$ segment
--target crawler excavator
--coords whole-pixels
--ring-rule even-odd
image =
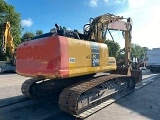
[[[4,66],[0,66],[0,73],[7,72],[14,72],[16,71],[15,58],[15,48],[12,35],[11,36],[10,27],[10,22],[6,21],[8,22],[5,22],[0,25],[2,30],[2,36],[1,38],[2,42],[1,51],[2,54],[6,54],[6,49],[8,46],[9,50],[9,56],[7,56],[7,61],[5,61],[5,65]]]
[[[54,28],[48,33],[38,36],[37,36],[30,41],[25,42],[20,44],[17,49],[16,53],[17,57],[16,63],[17,67],[16,71],[20,75],[28,77],[31,77],[31,79],[26,80],[22,85],[21,89],[23,94],[31,98],[38,98],[59,90],[59,100],[58,102],[60,109],[72,115],[79,116],[83,114],[84,112],[94,108],[99,105],[111,99],[116,99],[115,95],[116,96],[122,96],[124,91],[125,92],[134,90],[136,82],[140,82],[142,75],[140,71],[132,71],[130,65],[130,56],[131,48],[130,50],[131,38],[132,22],[131,18],[126,18],[118,16],[111,14],[105,14],[94,18],[90,18],[89,24],[84,25],[84,32],[83,34],[76,31],[60,29],[60,28],[56,23]],[[125,68],[118,68],[116,65],[116,59],[113,57],[109,57],[108,48],[104,43],[106,39],[106,33],[109,32],[110,34],[110,30],[117,30],[122,31],[125,39],[126,57],[125,64]],[[101,74],[98,72],[111,72],[108,74]]]

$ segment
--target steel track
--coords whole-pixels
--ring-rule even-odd
[[[116,80],[116,81],[123,78],[124,79],[132,78],[131,76],[121,75],[117,75],[113,74],[115,75],[106,75],[94,77],[85,78],[81,77],[78,77],[82,79],[76,80],[76,78],[69,79],[69,81],[65,80],[63,81],[57,80],[58,85],[56,85],[56,81],[53,86],[49,81],[53,82],[51,80],[44,82],[43,81],[43,80],[40,81],[36,79],[32,79],[26,80],[23,84],[21,89],[23,94],[28,97],[33,98],[41,98],[46,96],[47,95],[53,95],[52,93],[55,91],[59,91],[58,94],[60,94],[59,99],[59,105],[60,109],[64,111],[69,113],[69,114],[78,116],[81,112],[99,104],[100,102],[110,99],[110,96],[107,96],[107,99],[105,95],[103,98],[99,98],[100,100],[93,101],[87,105],[86,105],[84,109],[80,102],[81,100],[82,94],[91,89],[107,81]],[[115,91],[111,93],[109,93],[113,95]],[[46,86],[43,84],[47,83]],[[108,85],[111,87],[112,87],[112,85]],[[81,106],[82,106],[80,109],[79,106]],[[41,83],[36,83],[39,82]],[[87,99],[89,98],[84,98]],[[49,84],[49,88],[48,86]],[[99,87],[101,87],[100,85]]]
[[[59,98],[59,105],[60,109],[72,115],[79,116],[80,114],[83,110],[87,110],[88,108],[92,108],[92,106],[95,106],[99,104],[103,101],[103,102],[111,97],[114,93],[114,92],[110,95],[95,102],[91,104],[90,104],[82,110],[82,107],[80,111],[78,107],[79,101],[79,100],[84,93],[93,88],[107,81],[109,81],[119,79],[125,79],[125,81],[128,81],[128,79],[132,79],[132,82],[131,89],[134,89],[135,85],[135,83],[133,77],[124,75],[109,75],[107,76],[103,76],[88,80],[87,80],[84,82],[79,83],[64,89],[60,95]],[[117,92],[116,90],[115,94]]]
[[[69,78],[63,79],[44,80],[45,79],[32,78],[27,80],[23,83],[21,88],[22,94],[30,98],[35,99],[49,96],[55,94],[60,94],[60,93],[63,89],[76,83],[80,83],[78,82],[85,80],[89,78],[93,78],[94,74],[89,74],[91,75],[86,75],[78,77]]]

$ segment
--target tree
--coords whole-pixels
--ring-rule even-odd
[[[125,58],[125,48],[121,49],[118,51],[117,61],[118,60],[124,60]]]
[[[43,31],[41,30],[37,30],[36,32],[36,36],[44,34],[43,33]]]
[[[22,35],[21,42],[29,41],[30,40],[35,36],[33,32],[26,32]]]
[[[17,46],[20,42],[20,36],[22,28],[21,29],[20,18],[20,14],[16,12],[13,6],[12,5],[8,5],[4,0],[0,0],[0,24],[5,23],[3,22],[9,21],[11,25],[11,32],[14,42],[15,46]],[[0,53],[0,60],[5,60],[5,55],[2,55],[2,53]],[[3,35],[2,30],[2,28],[0,28],[0,36],[2,36]],[[0,48],[2,44],[2,40],[0,40]]]
[[[140,59],[144,59],[146,56],[146,51],[149,49],[146,47],[142,47],[136,44],[132,44],[132,49],[131,54],[132,58],[135,57],[139,59],[140,61]]]
[[[120,48],[120,45],[116,42],[110,40],[106,40],[105,43],[106,44],[107,44],[109,52],[109,56],[114,57],[116,57],[117,59],[118,55],[118,52]]]
[[[21,38],[21,42],[23,42],[31,40],[33,37],[38,36],[43,34],[43,31],[41,30],[36,30],[35,35],[34,32],[24,32]]]
[[[142,48],[144,52],[144,59],[146,59],[147,50],[149,50],[149,48],[147,47],[142,47]]]
[[[148,50],[150,49],[146,47],[142,47],[136,44],[133,44],[132,42],[131,47],[131,60],[133,60],[133,58],[137,58],[138,60],[145,59],[146,59],[146,54],[147,50]],[[119,50],[117,60],[121,60],[125,59],[125,48],[121,49],[120,48],[120,52]]]

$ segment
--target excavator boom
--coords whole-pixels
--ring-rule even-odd
[[[14,73],[16,68],[15,67],[15,48],[12,35],[11,36],[10,26],[10,22],[7,21],[7,22],[1,24],[2,34],[2,39],[1,37],[2,42],[1,51],[2,54],[6,54],[6,49],[9,48],[9,56],[7,56],[7,62],[5,66],[0,66],[0,73],[11,71],[14,71]]]
[[[15,54],[14,53],[15,47],[13,42],[13,38],[10,31],[10,23],[8,22],[4,23],[2,25],[2,32],[3,30],[2,34],[3,32],[2,37],[2,44],[1,51],[4,53],[6,53],[6,49],[8,45],[10,52],[11,55]]]
[[[121,16],[116,16],[112,14],[106,14],[99,16],[94,19],[94,21],[99,21],[97,22],[104,23],[102,24],[110,30],[115,30],[124,31],[128,31],[129,30],[128,27],[129,24],[133,24],[128,20],[131,20],[131,18],[123,18],[123,16],[119,17]],[[125,19],[129,21],[128,22],[124,21]]]

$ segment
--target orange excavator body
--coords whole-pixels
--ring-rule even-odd
[[[31,77],[41,76],[45,77],[50,78],[58,77],[65,78],[69,76],[69,72],[68,67],[69,67],[68,60],[68,48],[67,38],[59,36],[53,36],[46,38],[42,39],[29,41],[24,43],[20,44],[17,50],[17,73],[18,73],[25,76],[33,76]]]

